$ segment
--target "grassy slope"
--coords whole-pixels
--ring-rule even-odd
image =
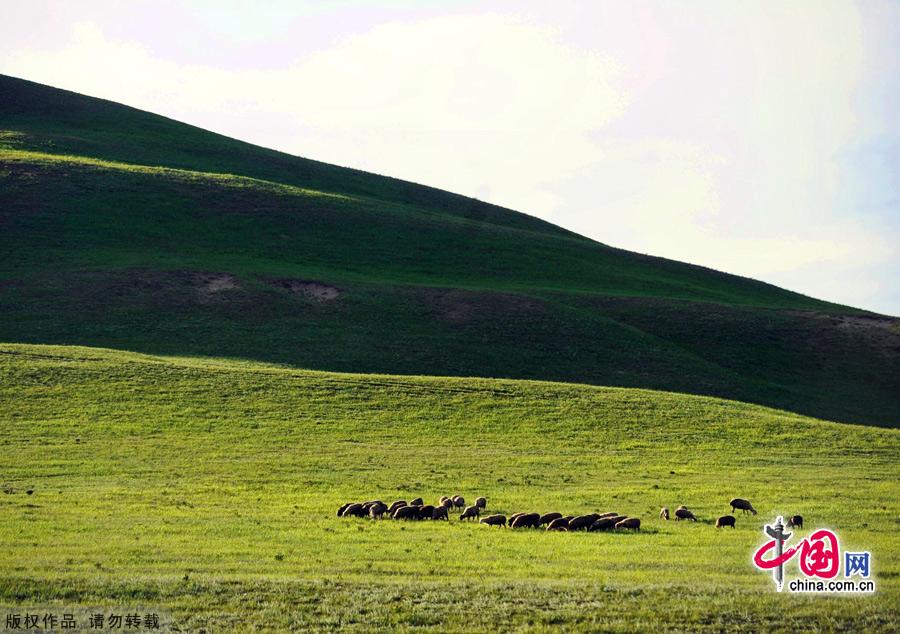
[[[533,382],[328,374],[238,362],[152,357],[89,348],[1,345],[0,355],[1,484],[18,490],[0,498],[0,605],[89,612],[97,607],[164,611],[187,629],[318,628],[370,631],[373,626],[478,631],[494,628],[563,626],[569,631],[693,630],[815,630],[895,631],[900,625],[897,457],[900,439],[897,431],[836,424],[735,402],[667,393]],[[777,596],[768,575],[752,570],[749,556],[762,537],[762,523],[776,512],[804,514],[807,534],[819,526],[837,529],[845,547],[872,550],[878,592],[869,598]],[[490,510],[615,510],[643,517],[645,529],[639,535],[517,533],[474,525],[398,524],[336,519],[333,510],[345,498],[437,496],[456,492],[487,495]],[[761,513],[755,518],[738,517],[737,531],[717,531],[710,523],[736,494],[751,498]],[[703,521],[689,524],[656,520],[659,506],[691,506]]]
[[[838,420],[897,425],[900,420],[900,331],[896,327],[848,328],[831,316],[862,314],[752,280],[607,247],[528,216],[438,190],[277,153],[116,104],[0,76],[0,315],[0,340],[111,346],[156,353],[240,357],[330,370],[535,378],[696,392],[767,404]],[[340,287],[345,292],[335,302],[313,302],[272,286],[271,278],[313,279]],[[235,289],[213,294],[204,292],[200,271],[233,274]]]

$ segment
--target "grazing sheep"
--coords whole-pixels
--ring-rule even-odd
[[[670,519],[670,515],[669,510],[667,507],[663,507],[660,512],[660,513],[659,517],[664,520],[668,520]]]
[[[535,528],[539,527],[540,518],[540,514],[536,513],[524,513],[526,514],[521,514],[514,520],[510,522],[510,528]]]
[[[456,507],[461,508],[466,506],[465,500],[462,496],[458,495],[456,495],[451,498],[453,502]]]
[[[560,517],[552,520],[548,525],[546,530],[551,531],[564,531],[568,530],[568,526],[571,518],[565,517]]]
[[[432,520],[435,508],[433,505],[426,505],[418,507],[419,519],[425,519]]]
[[[800,515],[794,515],[788,520],[787,527],[796,527],[802,529],[803,527],[803,517]]]
[[[436,506],[445,506],[447,502],[450,502],[452,505],[452,501],[449,497],[445,496],[441,496]]]
[[[507,519],[504,515],[500,514],[495,514],[481,519],[479,522],[490,526],[505,526]]]
[[[744,513],[751,512],[754,516],[758,512],[753,508],[752,504],[748,500],[740,498],[735,498],[730,501],[730,505],[733,513],[737,509],[741,509]]]
[[[471,519],[477,518],[480,514],[480,508],[476,506],[468,506],[460,516],[460,520]]]
[[[403,506],[407,506],[407,502],[404,500],[399,500],[394,502],[389,506],[388,511],[388,515],[393,515],[397,508],[399,508]]]
[[[432,515],[432,520],[449,520],[447,507],[439,506],[434,508]]]
[[[551,523],[554,520],[563,517],[561,513],[555,512],[550,512],[552,513],[547,513],[541,516],[540,520],[540,524],[543,525]]]
[[[409,506],[420,506],[424,505],[424,502],[421,496],[410,501]]]
[[[679,507],[675,512],[675,517],[676,521],[680,520],[684,520],[697,521],[697,519],[691,511],[684,507]]]
[[[441,506],[451,511],[454,507],[454,502],[449,498],[445,498],[441,504],[440,506]]]
[[[411,519],[418,519],[419,515],[418,516],[419,506],[411,506],[399,506],[392,515],[393,519],[397,520],[404,519],[404,520]]]
[[[716,521],[715,528],[722,528],[730,526],[735,530],[736,519],[733,515],[728,515],[719,517]]]
[[[387,512],[388,508],[385,504],[381,502],[377,502],[369,507],[368,512],[370,518],[375,519],[381,519],[385,512]]]
[[[606,513],[598,514],[598,519],[600,518],[613,517],[621,514],[615,512],[604,512]]]
[[[359,503],[355,503],[346,507],[341,517],[347,517],[352,516],[363,517],[366,513],[363,509],[363,505]]]
[[[478,497],[475,501],[475,506],[476,506],[482,509],[486,508],[486,498],[484,497]]]
[[[574,517],[568,524],[568,530],[570,531],[587,529],[600,517],[597,513]]]
[[[353,504],[352,502],[350,503],[346,503],[339,507],[337,514],[338,517],[341,517],[346,509]]]
[[[509,525],[510,524],[518,517],[527,514],[523,512],[518,512],[513,514],[508,518]]]
[[[614,517],[604,517],[598,519],[594,522],[588,527],[588,531],[601,531],[610,530],[615,527],[616,522]]]
[[[640,530],[641,520],[638,518],[633,518],[629,517],[620,521],[615,524],[615,529],[629,529],[633,530],[638,531]]]

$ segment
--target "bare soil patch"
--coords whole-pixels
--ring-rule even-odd
[[[344,291],[337,287],[317,281],[288,278],[274,278],[266,281],[275,288],[286,290],[292,293],[300,295],[316,301],[325,302],[337,299]]]

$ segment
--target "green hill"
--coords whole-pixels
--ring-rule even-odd
[[[831,423],[742,403],[643,390],[523,381],[320,373],[242,362],[158,357],[89,348],[0,344],[0,415],[4,448],[0,455],[0,603],[7,613],[74,613],[85,630],[90,613],[160,613],[184,631],[547,631],[551,626],[568,632],[897,631],[900,594],[897,463],[900,431]],[[771,575],[754,570],[750,555],[764,540],[762,526],[777,514],[802,514],[807,522],[791,543],[824,526],[838,531],[842,548],[871,551],[876,593],[868,596],[816,596],[774,592]],[[339,504],[353,499],[435,499],[456,493],[487,496],[487,512],[619,512],[643,519],[640,533],[560,533],[492,528],[468,522],[393,522],[334,517]],[[713,524],[736,494],[751,499],[760,515],[737,515],[736,529],[717,530]],[[700,519],[695,523],[658,520],[659,508],[688,505]],[[796,560],[786,570],[790,579],[798,575]]]
[[[667,390],[727,397],[836,420],[891,426],[900,425],[900,330],[897,320],[823,302],[753,280],[608,247],[526,215],[439,190],[267,150],[125,106],[0,75],[0,341],[104,346],[151,353],[241,358],[323,370],[542,379]]]

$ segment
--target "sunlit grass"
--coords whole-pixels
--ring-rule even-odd
[[[3,431],[2,483],[18,492],[0,496],[0,604],[90,608],[97,605],[145,606],[169,613],[188,627],[370,628],[375,625],[479,630],[503,623],[528,629],[559,625],[575,630],[817,628],[887,630],[898,627],[898,432],[830,423],[739,403],[659,392],[528,382],[316,373],[218,360],[155,358],[88,348],[4,345],[0,349],[0,424]],[[762,538],[761,525],[776,513],[805,515],[808,532],[823,525],[837,530],[846,547],[872,550],[878,593],[869,598],[777,596],[768,575],[753,570],[749,555]],[[465,523],[399,523],[335,518],[337,505],[350,499],[436,497],[456,493],[487,496],[489,511],[617,511],[643,518],[640,534],[557,534],[503,530]],[[717,531],[711,524],[735,494],[750,498],[761,512],[757,518],[738,516],[737,530]],[[687,503],[702,520],[696,524],[660,521],[658,509]]]

